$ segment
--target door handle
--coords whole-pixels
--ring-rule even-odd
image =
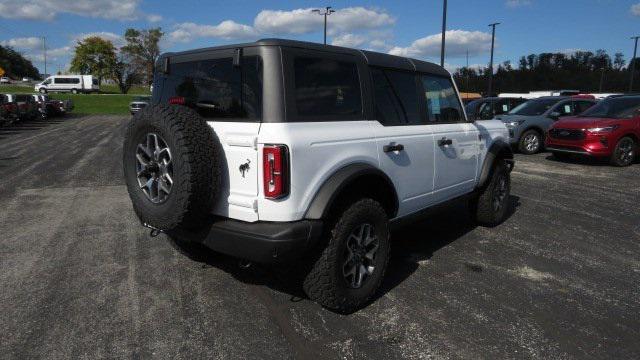
[[[388,144],[390,145],[385,145],[383,146],[383,150],[385,153],[389,152],[393,152],[397,151],[399,152],[404,150],[404,146],[401,144]]]
[[[445,137],[441,138],[443,139],[438,140],[438,146],[441,146],[452,145],[453,143],[452,139],[448,139]]]

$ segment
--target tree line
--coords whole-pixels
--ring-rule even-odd
[[[103,79],[111,79],[115,81],[123,94],[127,93],[133,84],[142,83],[148,85],[152,84],[155,61],[160,54],[159,43],[163,35],[160,28],[138,30],[130,28],[126,30],[124,36],[125,44],[117,49],[112,42],[97,36],[89,37],[79,41],[75,47],[75,53],[71,62],[70,71],[81,74],[90,74],[96,76],[101,83]]]
[[[604,49],[595,52],[587,51],[577,51],[569,54],[565,53],[545,53],[522,56],[515,67],[509,60],[499,65],[494,73],[493,88],[495,93],[508,92],[526,93],[530,91],[570,89],[585,92],[599,92],[608,93],[627,92],[629,88],[630,69],[636,69],[634,76],[637,80],[634,90],[640,89],[640,79],[638,70],[632,59],[630,66],[626,67],[626,61],[622,53],[615,53],[612,58]],[[466,92],[476,92],[484,94],[487,90],[489,74],[488,67],[478,69],[474,68],[463,67],[456,70],[453,75],[460,90]]]
[[[35,79],[40,77],[38,69],[27,59],[18,52],[13,49],[14,48],[0,46],[0,68],[4,69],[5,75],[14,78],[20,78],[27,77]]]

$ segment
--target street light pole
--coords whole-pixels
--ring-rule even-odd
[[[492,93],[493,89],[492,90],[493,82],[493,67],[494,55],[495,33],[495,27],[501,23],[493,23],[488,25],[492,27],[492,32],[491,51],[489,69],[489,74],[488,89],[487,96],[492,96]]]
[[[630,63],[629,69],[630,73],[630,78],[629,93],[633,92],[633,88],[634,76],[636,66],[635,61],[637,52],[638,40],[640,36],[636,36],[631,38],[631,39],[635,41],[633,57]]]
[[[46,37],[42,37],[43,45],[43,50],[44,68],[44,74],[46,78],[47,70],[47,60],[46,43]]]
[[[333,10],[331,6],[327,6],[324,10],[316,9],[312,10],[312,11],[324,16],[324,43],[326,46],[327,40],[327,16],[330,15],[336,11],[334,10]]]
[[[441,45],[441,60],[440,64],[443,68],[444,67],[445,57],[445,49],[446,31],[447,9],[447,0],[443,0],[443,17],[442,24]]]

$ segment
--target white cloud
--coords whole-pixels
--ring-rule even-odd
[[[254,27],[259,31],[263,33],[274,34],[301,34],[322,31],[323,25],[323,16],[314,13],[312,8],[296,9],[288,11],[278,10],[263,10],[256,17],[254,21]],[[328,26],[328,33],[335,34],[355,30],[372,29],[395,24],[395,18],[388,14],[385,10],[373,9],[369,9],[362,7],[351,7],[347,8],[337,9],[335,13],[329,15]]]
[[[5,46],[10,46],[10,47],[22,50],[23,49],[30,50],[40,48],[42,48],[42,39],[37,37],[26,37],[24,38],[15,38],[3,41],[0,41],[0,45]]]
[[[59,13],[66,13],[97,18],[113,19],[120,20],[132,20],[138,18],[138,6],[141,0],[0,0],[0,17],[15,19],[44,20],[53,20]]]
[[[446,32],[446,57],[457,57],[464,56],[468,50],[470,56],[478,55],[490,51],[491,45],[491,34],[478,31],[450,30]],[[408,47],[394,47],[388,53],[395,55],[413,57],[437,57],[440,55],[441,37],[441,33],[422,38],[415,41]]]
[[[506,4],[507,7],[514,8],[524,6],[531,5],[532,1],[530,0],[507,0],[505,4]]]
[[[146,18],[148,22],[155,23],[159,22],[163,20],[163,18],[161,15],[155,14],[148,14]]]
[[[257,37],[258,33],[250,26],[237,23],[231,20],[226,20],[217,25],[203,25],[192,23],[183,23],[176,25],[174,31],[168,34],[169,40],[180,42],[188,42],[198,37],[203,37],[220,38],[228,40],[233,39],[245,39]]]
[[[633,5],[632,5],[630,9],[631,13],[635,16],[640,16],[640,3],[638,3]]]
[[[366,42],[366,38],[362,35],[354,34],[350,33],[346,33],[341,35],[335,36],[332,41],[332,45],[347,47],[353,48],[357,48],[361,46]]]

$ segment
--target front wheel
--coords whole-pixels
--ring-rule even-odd
[[[364,198],[349,205],[334,223],[332,229],[327,235],[324,249],[311,265],[311,269],[304,280],[303,287],[309,298],[330,309],[344,313],[349,313],[357,310],[375,294],[382,281],[389,257],[389,239],[388,220],[386,212],[378,202],[368,198]]]
[[[489,226],[495,226],[501,223],[505,220],[509,210],[511,181],[510,177],[510,173],[504,160],[499,160],[496,164],[492,172],[489,182],[471,201],[470,205],[472,214],[480,225]]]
[[[611,156],[610,160],[611,164],[616,166],[623,167],[631,165],[635,159],[636,155],[637,145],[632,138],[628,137],[622,137],[618,142]]]
[[[47,89],[43,88],[40,88],[39,91],[41,94],[45,94],[47,93]]]
[[[542,147],[542,137],[540,133],[536,130],[531,129],[526,131],[521,135],[519,143],[519,149],[521,153],[529,155],[538,153]]]
[[[72,92],[74,94],[78,94],[78,90],[76,89],[72,89],[71,93]]]

